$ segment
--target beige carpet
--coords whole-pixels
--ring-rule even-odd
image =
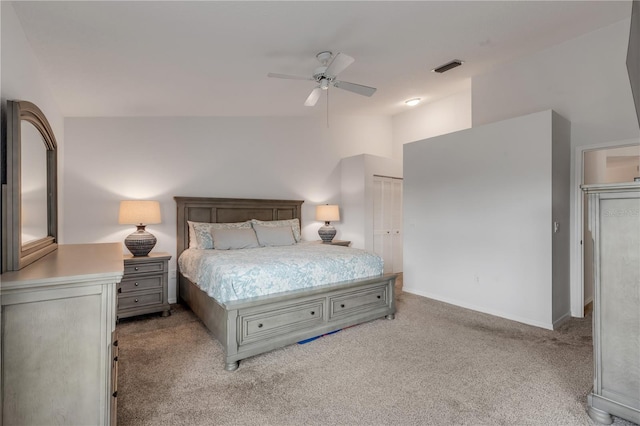
[[[173,307],[173,315],[167,318],[154,316],[122,321],[118,326],[120,337],[118,419],[120,425],[484,425],[593,425],[585,411],[586,397],[592,385],[591,317],[570,320],[561,330],[552,332],[456,307],[417,296],[400,292],[396,320],[383,319],[347,329],[304,345],[294,345],[242,361],[237,372],[224,372],[221,348],[189,310],[178,305]],[[616,418],[617,425],[632,424]]]

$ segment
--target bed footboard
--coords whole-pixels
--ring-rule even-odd
[[[180,274],[179,296],[202,321],[223,347],[225,369],[231,371],[237,369],[240,360],[303,340],[383,317],[393,320],[395,313],[395,273],[378,277],[349,281],[325,286],[230,302],[222,304],[211,298],[186,278]]]

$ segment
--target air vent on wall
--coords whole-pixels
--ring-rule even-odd
[[[432,72],[443,73],[459,66],[463,64],[463,61],[456,59],[450,62],[433,69],[432,68]]]

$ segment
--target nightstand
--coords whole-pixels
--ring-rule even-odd
[[[317,243],[329,245],[343,246],[347,247],[350,246],[351,242],[352,241],[342,240],[337,240],[333,239],[330,243],[323,243],[321,240]]]
[[[170,306],[168,302],[168,262],[171,257],[168,253],[158,252],[153,252],[146,256],[135,257],[131,255],[124,255],[124,274],[121,282],[118,287],[118,295],[117,318],[119,319],[144,314],[162,312],[162,316],[170,316]]]

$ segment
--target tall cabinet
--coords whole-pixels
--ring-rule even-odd
[[[123,276],[123,264],[121,243],[103,244],[60,245],[57,250],[21,270],[2,274],[1,300],[2,314],[2,425],[107,425],[116,423],[117,379],[117,339],[115,333],[116,307],[116,286]]]
[[[640,181],[618,184],[584,185],[583,189],[589,196],[589,226],[593,240],[594,288],[593,335],[594,355],[594,385],[592,393],[588,397],[588,413],[593,420],[605,424],[612,424],[612,415],[640,424]]]
[[[402,179],[375,175],[373,178],[373,251],[382,257],[384,261],[384,273],[396,273],[402,271]]]

